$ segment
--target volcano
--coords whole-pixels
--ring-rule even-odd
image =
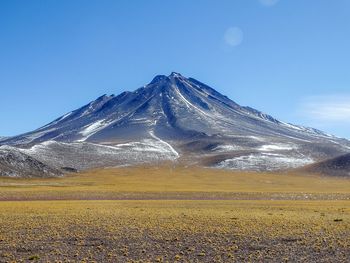
[[[294,168],[344,154],[350,151],[350,142],[315,129],[284,122],[251,107],[242,106],[205,84],[192,78],[187,78],[178,73],[173,72],[169,76],[158,75],[148,84],[132,92],[127,91],[117,95],[104,95],[82,107],[66,114],[46,125],[34,131],[0,141],[0,144],[19,148],[22,152],[56,168],[69,167],[76,169],[85,169],[95,167],[155,162],[167,160],[220,168],[243,170],[276,170]]]

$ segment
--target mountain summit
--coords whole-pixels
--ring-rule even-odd
[[[345,153],[349,150],[350,145],[348,141],[336,138],[315,129],[294,125],[280,121],[268,115],[250,107],[241,106],[218,92],[214,89],[192,78],[187,78],[173,71],[169,76],[161,75],[156,76],[149,84],[132,92],[123,92],[117,96],[111,95],[104,95],[82,107],[66,114],[41,128],[34,131],[5,140],[0,143],[25,148],[28,154],[28,148],[34,148],[37,153],[50,146],[52,152],[54,144],[57,153],[57,147],[73,147],[83,147],[80,145],[108,146],[110,150],[127,146],[129,152],[138,148],[144,155],[149,150],[153,153],[158,152],[167,152],[172,159],[179,159],[211,166],[239,169],[257,169],[270,170],[293,167]],[[111,157],[108,164],[113,164],[113,160],[120,159]]]
[[[52,140],[66,142],[79,142],[83,141],[98,142],[116,142],[153,136],[153,134],[165,139],[178,140],[194,136],[222,136],[226,137],[245,136],[255,136],[292,137],[298,139],[307,139],[315,136],[330,137],[319,131],[296,126],[281,122],[268,115],[249,107],[243,107],[206,85],[192,78],[185,78],[181,74],[173,72],[169,76],[161,75],[156,76],[149,84],[132,92],[124,92],[117,96],[104,95],[77,110],[68,113],[45,126],[35,131],[12,138],[8,142],[12,144],[19,144],[38,143]]]

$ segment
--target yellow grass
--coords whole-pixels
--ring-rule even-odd
[[[38,179],[0,179],[0,212],[0,262],[136,262],[340,262],[350,262],[350,180],[339,178],[320,177],[294,174],[244,173],[209,169],[162,166],[158,167],[135,167],[89,171],[60,178]]]
[[[264,261],[284,261],[345,262],[349,260],[350,234],[350,204],[346,201],[226,201],[147,200],[141,201],[119,200],[117,201],[50,201],[0,202],[0,261],[25,260],[34,257],[44,262],[58,260],[65,261],[128,262],[135,260],[142,262],[170,262],[181,261],[203,262]]]
[[[163,166],[161,167],[141,167],[110,169],[102,169],[75,174],[61,178],[41,179],[0,179],[0,199],[91,199],[124,199],[129,197],[138,199],[144,197],[166,196],[170,198],[178,196],[185,198],[190,195],[200,198],[210,197],[227,199],[234,194],[244,193],[248,196],[272,194],[287,195],[295,194],[299,195],[303,194],[342,195],[342,199],[350,193],[350,180],[340,178],[320,177],[315,176],[265,173],[247,173],[198,168],[173,167]]]

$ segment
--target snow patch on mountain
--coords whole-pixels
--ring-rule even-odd
[[[243,148],[239,146],[235,145],[220,145],[216,147],[212,150],[214,151],[219,152],[228,152],[242,150]]]
[[[177,151],[175,151],[175,149],[168,143],[162,140],[158,137],[155,135],[153,131],[151,131],[150,134],[155,140],[157,140],[159,145],[168,152],[171,152],[177,159],[179,156],[179,155]]]
[[[194,109],[201,114],[208,117],[212,118],[212,116],[211,116],[207,113],[197,107],[187,100],[182,94],[179,90],[177,86],[174,86],[174,90],[175,89],[177,94],[179,95],[182,100],[186,105],[187,107],[191,109],[192,108]]]
[[[87,140],[88,138],[104,128],[110,125],[112,123],[110,122],[106,122],[105,118],[101,120],[99,120],[94,123],[85,126],[83,130],[78,133],[84,137],[80,139],[79,138],[78,142],[82,142]]]
[[[174,160],[178,158],[178,154],[171,146],[164,142],[153,138],[149,138],[144,140],[113,145],[104,145],[85,142],[65,143],[53,141],[38,144],[28,149],[18,149],[22,152],[56,168],[69,167],[80,170],[101,167],[107,167],[125,165],[131,165],[147,163],[155,163],[170,160]]]
[[[268,151],[266,152],[273,151],[284,151],[296,149],[297,147],[296,145],[288,144],[266,144],[268,145],[263,145],[257,149],[260,151]]]
[[[49,129],[43,129],[45,130],[40,129],[30,134],[26,135],[20,140],[15,143],[17,144],[28,144],[34,141],[39,139],[44,136],[56,130],[56,128],[51,128]]]
[[[264,171],[264,170],[271,171],[281,170],[300,167],[314,162],[314,160],[308,157],[288,157],[284,155],[279,154],[263,153],[258,154],[251,154],[225,160],[217,164],[216,168],[228,169],[237,170],[241,170]]]

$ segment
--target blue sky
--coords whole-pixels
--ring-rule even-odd
[[[133,90],[148,83],[156,74],[169,74],[173,71],[195,78],[211,86],[240,104],[252,106],[284,121],[315,127],[340,136],[350,138],[350,0],[218,0],[159,0],[135,1],[47,0],[2,0],[0,4],[0,135],[13,135],[35,129],[64,114],[85,104],[103,94],[118,94],[125,90]]]

